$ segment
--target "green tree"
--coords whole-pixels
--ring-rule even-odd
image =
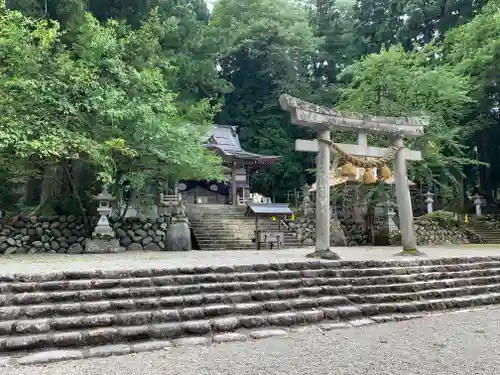
[[[289,115],[282,111],[278,102],[279,95],[284,92],[294,94],[306,98],[311,94],[312,65],[317,59],[321,41],[314,33],[309,21],[306,9],[291,0],[221,0],[215,4],[211,23],[212,33],[220,36],[222,49],[220,63],[221,76],[232,84],[234,90],[225,96],[225,104],[219,118],[220,122],[239,126],[244,147],[250,151],[274,155],[280,155],[284,158],[279,164],[258,173],[253,182],[254,189],[269,195],[281,194],[288,189],[296,188],[305,178],[304,170],[311,165],[312,157],[306,158],[294,151],[294,139],[306,136],[306,131],[289,123]]]
[[[321,47],[317,62],[313,64],[314,78],[313,85],[314,93],[312,99],[316,102],[331,106],[338,100],[338,89],[342,83],[338,81],[339,73],[347,66],[353,62],[353,59],[359,55],[355,41],[354,29],[353,6],[353,2],[349,3],[340,3],[335,0],[318,0],[315,5],[311,10],[311,21],[316,35],[324,40]]]
[[[490,199],[498,199],[498,190],[500,186],[500,168],[496,162],[497,156],[500,151],[500,133],[499,129],[500,121],[499,105],[500,101],[500,6],[500,2],[492,0],[485,7],[472,21],[449,32],[446,36],[443,51],[443,60],[458,73],[469,78],[471,82],[471,95],[475,101],[474,110],[466,120],[469,126],[474,132],[468,139],[469,144],[477,149],[477,157],[482,161],[488,164],[480,167],[479,172],[482,189]],[[476,169],[467,171],[471,179],[475,180]]]
[[[416,46],[422,46],[434,40],[441,40],[447,31],[471,20],[474,16],[485,4],[487,0],[368,0],[357,0],[355,6],[356,34],[357,44],[361,54],[378,53],[382,47],[388,47],[392,45],[402,44],[406,50],[411,50]]]
[[[58,24],[47,20],[36,21],[17,12],[3,9],[0,15],[0,54],[4,63],[0,68],[0,109],[3,113],[0,130],[0,153],[4,165],[21,161],[43,170],[42,201],[37,212],[45,209],[61,198],[67,185],[69,194],[79,203],[80,209],[84,211],[82,200],[78,194],[73,167],[82,162],[91,167],[104,183],[117,182],[127,178],[139,189],[145,187],[152,178],[167,174],[179,178],[221,178],[220,160],[202,147],[201,142],[216,110],[205,99],[179,109],[174,91],[177,77],[176,67],[171,65],[162,52],[161,38],[165,25],[156,11],[136,31],[122,23],[111,21],[102,26],[91,14],[86,14],[70,46],[63,44]],[[69,180],[69,184],[61,183],[63,178]]]
[[[445,187],[460,188],[463,166],[475,163],[471,156],[471,150],[464,146],[463,139],[468,133],[468,128],[460,126],[460,120],[467,115],[473,102],[469,95],[469,81],[445,65],[433,65],[431,57],[437,52],[430,46],[418,52],[405,52],[402,47],[395,46],[376,54],[371,54],[351,66],[343,74],[350,77],[350,84],[342,90],[342,100],[338,108],[376,115],[391,116],[425,115],[430,117],[430,125],[426,127],[424,136],[408,142],[409,147],[423,150],[424,161],[410,164],[412,178],[429,182],[434,181]],[[388,142],[382,139],[374,139],[373,142]]]

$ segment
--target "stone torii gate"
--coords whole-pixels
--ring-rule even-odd
[[[296,150],[304,152],[317,152],[316,169],[316,243],[315,256],[335,258],[339,258],[336,254],[330,251],[330,190],[329,183],[330,163],[331,129],[351,130],[358,132],[357,145],[347,144],[335,144],[345,153],[353,156],[379,158],[386,156],[391,149],[367,146],[367,133],[389,135],[392,139],[393,147],[397,148],[394,161],[394,175],[403,249],[403,254],[418,255],[422,254],[417,251],[416,237],[414,231],[412,206],[407,174],[406,160],[421,160],[421,151],[411,151],[404,148],[404,137],[417,137],[424,134],[424,126],[429,124],[428,117],[393,117],[365,116],[353,113],[341,113],[329,108],[307,102],[283,93],[279,98],[282,109],[291,113],[292,123],[311,128],[317,132],[317,140],[296,140]]]

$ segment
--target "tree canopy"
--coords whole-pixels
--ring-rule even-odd
[[[295,153],[294,139],[314,137],[306,129],[290,124],[289,114],[281,110],[277,99],[282,92],[329,106],[380,115],[425,114],[432,119],[425,136],[409,145],[424,152],[424,161],[411,164],[412,179],[428,183],[433,182],[452,191],[469,190],[478,185],[490,200],[496,199],[500,188],[500,167],[494,162],[500,140],[499,84],[500,13],[498,0],[440,0],[423,2],[419,0],[315,0],[214,0],[211,12],[204,0],[104,0],[6,0],[0,11],[0,109],[2,113],[0,132],[0,180],[13,182],[38,177],[42,183],[42,203],[64,200],[66,196],[81,203],[97,186],[80,187],[81,173],[89,173],[90,180],[116,184],[126,180],[138,189],[147,189],[153,182],[168,179],[218,179],[223,177],[221,160],[200,146],[209,125],[215,122],[237,126],[243,147],[252,152],[282,156],[282,162],[253,175],[252,187],[257,191],[283,200],[287,192],[313,180],[314,155]],[[335,141],[352,140],[353,134],[335,133]],[[372,139],[376,143],[387,145],[386,139]],[[73,183],[60,183],[65,177]]]

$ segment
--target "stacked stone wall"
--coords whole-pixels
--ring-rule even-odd
[[[87,231],[81,217],[73,216],[10,216],[2,219],[0,223],[0,254],[66,253],[71,254],[83,253],[87,239],[90,235]],[[170,216],[162,216],[156,219],[146,218],[127,218],[123,220],[116,218],[110,218],[109,220],[123,251],[158,250],[167,250],[166,239],[166,234],[170,220]]]
[[[439,220],[422,220],[415,223],[415,229],[418,245],[433,245],[456,244],[480,243],[480,239],[469,230],[463,226],[437,221]],[[345,235],[346,241],[348,246],[365,246],[372,243],[367,230],[366,225],[364,220],[358,220],[344,219],[338,221]],[[316,236],[315,223],[315,218],[308,218],[298,218],[294,221],[291,221],[287,224],[296,232],[298,240],[305,246],[314,246]],[[393,231],[389,236],[391,245],[400,245],[401,240],[399,231]],[[382,223],[379,219],[375,226],[375,237],[382,229]],[[335,238],[335,234],[332,230],[332,245],[339,244]]]

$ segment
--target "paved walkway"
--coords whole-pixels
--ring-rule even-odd
[[[20,274],[43,273],[68,270],[119,269],[160,268],[198,266],[231,265],[241,265],[276,262],[303,261],[306,254],[312,252],[312,248],[265,251],[205,251],[177,252],[131,252],[112,254],[88,254],[84,255],[44,254],[0,256],[0,274],[22,273]],[[418,250],[425,252],[428,257],[479,256],[500,255],[500,245],[451,245],[440,247],[422,247]],[[334,249],[344,260],[377,260],[402,259],[394,255],[401,250],[397,247],[339,247]]]
[[[300,332],[291,333],[288,338],[273,338],[252,342],[220,344],[210,346],[169,348],[161,351],[132,355],[56,363],[40,367],[25,366],[14,368],[0,368],[1,375],[109,375],[262,375],[393,375],[397,374],[412,375],[498,375],[500,366],[500,336],[497,329],[500,324],[500,310],[492,309],[483,311],[447,314],[410,321],[336,330],[325,333],[313,328]]]

